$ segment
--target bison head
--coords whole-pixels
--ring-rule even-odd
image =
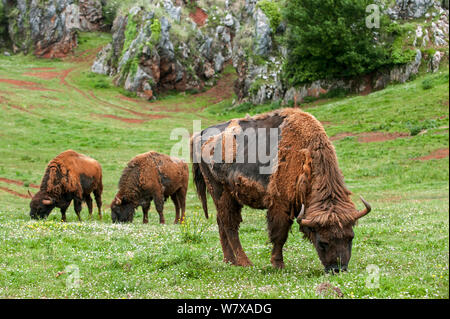
[[[337,223],[341,225],[331,224],[321,224],[316,221],[305,218],[304,209],[304,205],[296,221],[300,224],[300,228],[306,235],[313,244],[325,269],[325,272],[331,272],[336,273],[342,270],[346,272],[351,255],[352,241],[354,236],[353,227],[355,221],[370,212],[371,208],[369,204],[361,197],[361,199],[365,206],[364,210],[355,212],[352,217],[352,222],[346,223]]]
[[[44,192],[40,191],[33,196],[29,195],[33,198],[32,199],[30,203],[30,217],[33,219],[43,219],[47,218],[50,213],[56,205],[55,200],[52,198],[47,194]]]
[[[119,222],[132,222],[133,220],[135,209],[135,205],[131,202],[126,200],[128,199],[124,198],[120,198],[116,196],[111,205],[111,216],[112,220],[114,223]]]

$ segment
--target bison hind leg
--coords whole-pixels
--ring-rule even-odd
[[[102,209],[102,187],[100,187],[96,190],[94,190],[94,194],[96,203],[98,210],[99,219],[101,220],[102,218],[101,207]]]
[[[217,212],[217,220],[219,228],[220,239],[224,255],[224,262],[230,262],[234,265],[243,266],[251,266],[253,265],[245,253],[241,244],[238,231],[239,229],[239,225],[242,220],[241,213],[242,205],[235,200],[229,192],[224,191],[220,199],[215,201]]]
[[[141,208],[142,206],[143,218],[143,224],[147,224],[148,222],[148,212],[150,208],[151,203],[150,199],[149,201],[142,205]]]
[[[78,219],[81,223],[82,220],[81,217],[80,213],[81,215],[82,205],[82,201],[78,199],[74,199],[74,209],[77,215]]]
[[[178,198],[177,193],[175,193],[170,196],[175,206],[175,217],[174,224],[176,224],[180,222],[180,204]]]
[[[90,194],[86,194],[84,197],[84,201],[86,202],[88,208],[90,219],[92,219],[93,206],[93,202],[91,197]]]

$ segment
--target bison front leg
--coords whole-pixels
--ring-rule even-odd
[[[61,218],[63,222],[66,222],[66,212],[68,208],[70,205],[70,201],[62,207],[60,208],[61,214]]]
[[[283,259],[283,247],[288,237],[288,233],[292,224],[292,221],[289,217],[289,215],[282,212],[269,209],[267,215],[268,229],[269,233],[269,237],[273,245],[271,257],[271,262],[274,268],[281,269],[285,267]]]

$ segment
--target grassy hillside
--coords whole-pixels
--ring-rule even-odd
[[[60,212],[55,210],[46,221],[31,221],[28,215],[29,198],[25,198],[28,189],[35,192],[48,161],[61,152],[70,148],[96,158],[104,166],[104,206],[113,200],[122,169],[133,156],[151,149],[169,154],[177,140],[170,140],[171,129],[183,127],[192,132],[192,120],[201,120],[203,127],[233,118],[261,112],[275,107],[271,105],[243,108],[231,108],[234,73],[230,65],[215,88],[196,94],[170,94],[154,103],[134,98],[112,85],[111,79],[90,73],[90,63],[101,45],[110,41],[108,34],[84,34],[74,56],[60,60],[41,60],[28,56],[0,57],[0,249],[0,297],[167,298],[316,298],[315,286],[327,281],[341,289],[345,298],[448,298],[449,262],[449,163],[448,152],[449,98],[448,69],[367,95],[313,102],[302,107],[322,121],[336,148],[340,166],[357,206],[362,207],[357,196],[362,195],[373,205],[373,212],[360,220],[356,230],[349,272],[335,276],[325,275],[314,247],[303,239],[295,223],[285,247],[286,270],[274,270],[270,263],[271,245],[268,241],[264,211],[244,208],[240,234],[242,243],[254,266],[247,269],[224,264],[211,200],[212,219],[205,220],[191,182],[187,200],[187,223],[183,226],[169,224],[175,217],[173,204],[168,200],[165,207],[166,225],[160,225],[153,204],[148,225],[142,225],[142,213],[138,210],[134,223],[129,225],[112,225],[108,208],[104,208],[105,218],[89,220],[86,207],[82,211],[83,223],[78,223],[72,207],[67,213],[68,223],[60,223]],[[375,275],[368,265],[376,265],[379,270],[379,288],[373,288],[365,283]],[[80,277],[79,287],[69,288],[74,272],[78,268]]]

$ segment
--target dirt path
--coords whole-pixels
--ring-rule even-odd
[[[428,155],[416,158],[413,158],[413,160],[417,160],[424,161],[435,159],[441,159],[447,157],[449,157],[449,148],[441,148],[443,149],[438,149],[432,152]]]
[[[3,182],[8,184],[12,184],[20,186],[24,186],[24,182],[16,180],[8,179],[9,178],[4,178],[0,177],[0,182]],[[41,186],[31,183],[30,183],[28,187],[39,189],[40,187]]]
[[[5,187],[1,187],[0,185],[0,190],[1,190],[15,196],[20,197],[25,199],[29,199],[30,198],[28,194],[25,194],[19,193],[15,191]]]
[[[57,91],[57,90],[46,88],[41,85],[41,84],[33,82],[11,79],[0,79],[0,83],[5,83],[13,85],[17,87],[24,88],[28,90],[48,91]]]
[[[401,132],[390,133],[382,132],[376,132],[356,133],[358,134],[347,132],[342,132],[330,137],[330,141],[337,141],[350,136],[358,137],[358,142],[362,143],[381,142],[390,140],[394,140],[400,138],[405,138],[411,136],[407,133]]]

